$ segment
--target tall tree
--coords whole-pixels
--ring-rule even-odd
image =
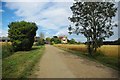
[[[44,45],[45,43],[44,37],[44,33],[41,32],[39,36],[40,36],[40,37],[38,41],[37,45]]]
[[[40,34],[40,38],[44,39],[44,33],[41,32]]]
[[[28,22],[22,21],[18,22],[12,22],[7,26],[9,27],[8,32],[8,37],[9,37],[11,42],[12,42],[13,47],[15,51],[22,50],[30,50],[32,46],[34,41],[34,37],[36,34],[36,32],[38,28],[35,23]]]
[[[69,20],[75,24],[72,27],[71,24],[69,28],[68,28],[70,32],[69,32],[70,34],[74,33],[78,35],[80,33],[84,35],[87,39],[88,53],[92,55],[92,53],[95,53],[97,48],[100,47],[102,42],[107,38],[108,38],[113,35],[113,27],[118,26],[115,24],[114,23],[112,19],[114,17],[117,10],[117,8],[116,8],[114,3],[110,2],[83,2],[75,1],[75,3],[72,3],[74,4],[70,7],[71,9],[73,14],[72,17],[69,17]]]

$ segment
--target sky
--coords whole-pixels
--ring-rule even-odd
[[[86,41],[86,38],[82,35],[81,34],[79,35],[74,34],[70,35],[68,33],[68,28],[70,24],[72,24],[68,19],[72,14],[71,9],[70,11],[70,6],[72,6],[73,2],[72,0],[67,1],[61,0],[61,2],[60,2],[53,0],[35,0],[17,0],[17,2],[14,0],[3,0],[1,4],[0,2],[1,7],[0,10],[0,14],[2,18],[0,20],[0,26],[3,26],[1,27],[0,28],[0,37],[3,36],[7,36],[8,30],[8,24],[15,21],[22,21],[22,20],[31,22],[35,22],[37,24],[38,28],[36,36],[40,36],[39,35],[41,32],[44,33],[45,37],[49,37],[62,35],[66,35],[68,38],[69,39],[73,38],[77,41],[84,42]],[[116,40],[118,37],[118,28],[114,28],[114,35],[106,40]],[[115,22],[118,22],[118,16],[117,16],[114,18]]]

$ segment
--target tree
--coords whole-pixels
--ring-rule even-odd
[[[42,38],[41,37],[38,41],[37,45],[44,45],[45,44],[45,40]]]
[[[113,30],[112,32],[113,27],[117,26],[112,20],[113,16],[114,17],[117,10],[117,8],[116,8],[114,3],[110,2],[82,2],[76,1],[76,2],[72,4],[74,5],[70,7],[72,11],[73,14],[72,17],[69,17],[69,20],[75,24],[72,27],[71,24],[69,28],[68,28],[70,32],[69,32],[70,34],[74,33],[78,35],[80,33],[84,35],[87,39],[88,53],[92,55],[92,53],[96,53],[97,48],[100,47],[104,39],[108,38],[113,35]]]
[[[38,29],[35,23],[28,22],[22,21],[18,22],[12,22],[7,26],[9,27],[8,32],[8,38],[9,36],[11,43],[12,41],[12,45],[15,51],[22,50],[30,50],[32,46],[34,41],[34,37],[36,34],[37,29]]]
[[[40,36],[40,37],[38,41],[37,45],[44,45],[45,44],[44,35],[41,31]]]
[[[55,42],[53,43],[57,44],[61,43],[61,41],[57,36],[53,36],[53,38],[51,38],[51,42]]]
[[[40,38],[44,39],[44,33],[41,32],[40,34]]]
[[[46,41],[49,45],[51,43],[51,39],[52,38],[48,37],[47,36]]]
[[[71,44],[75,44],[76,43],[75,39],[71,38],[73,39],[69,40],[70,45]]]

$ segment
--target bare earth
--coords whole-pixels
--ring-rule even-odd
[[[46,45],[46,49],[44,54],[43,55],[41,59],[36,66],[34,71],[32,75],[29,77],[36,78],[114,78],[118,77],[118,73],[117,71],[103,65],[99,63],[94,62],[84,58],[78,57],[67,52],[63,50],[57,48],[50,45]]]

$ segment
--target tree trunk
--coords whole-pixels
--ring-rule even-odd
[[[91,46],[90,39],[88,37],[87,42],[88,53],[91,55],[92,55]]]
[[[96,47],[94,50],[94,53],[96,53],[97,49]]]

